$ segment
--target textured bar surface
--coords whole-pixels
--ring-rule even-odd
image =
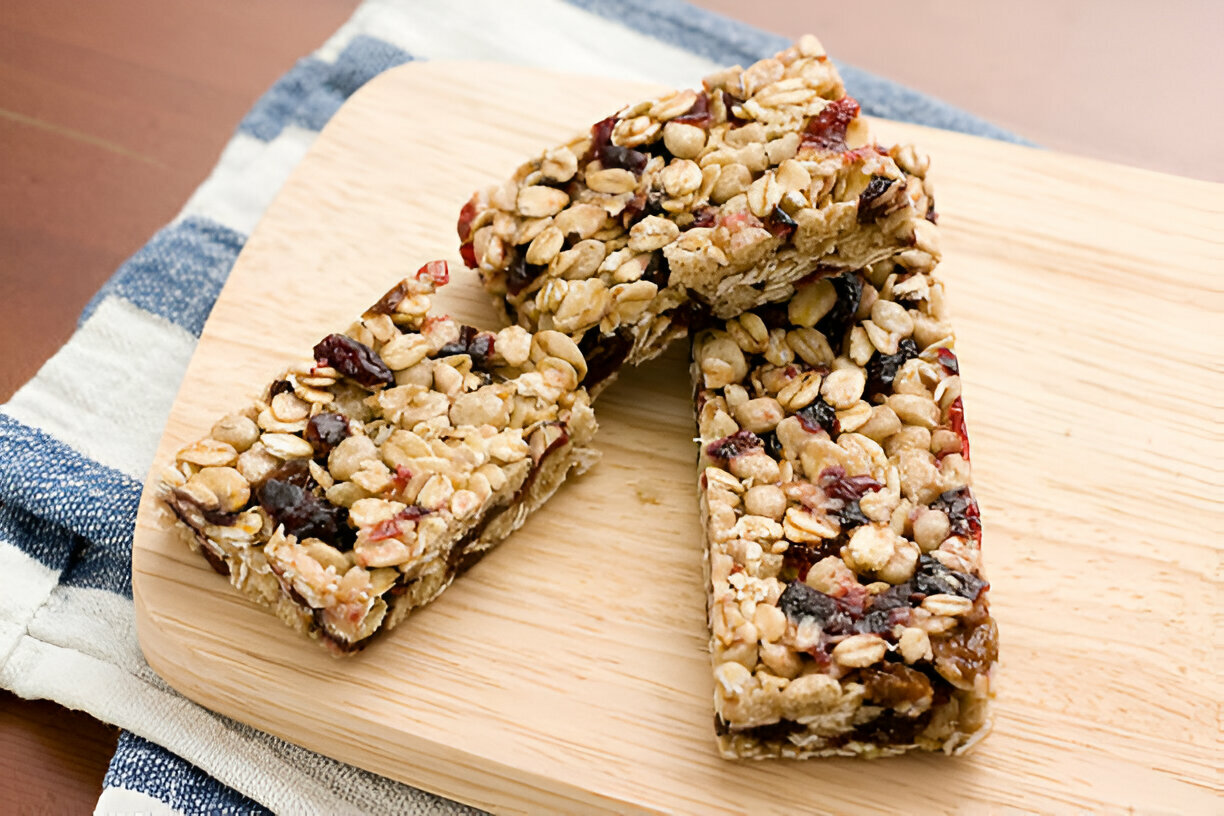
[[[335,654],[351,653],[442,592],[452,580],[515,529],[560,486],[571,469],[581,473],[598,458],[588,444],[597,426],[581,381],[586,365],[574,341],[559,332],[530,333],[517,326],[484,333],[445,316],[429,316],[430,294],[449,277],[445,262],[432,262],[394,288],[343,334],[331,334],[314,348],[314,357],[288,369],[245,409],[219,419],[207,437],[180,450],[163,478],[162,496],[180,520],[185,539],[248,597],[272,608],[285,623],[324,642]]]
[[[946,315],[942,284],[889,259],[864,270],[805,282],[788,304],[760,308],[695,337],[693,369],[701,443],[700,503],[707,540],[706,558],[718,742],[723,756],[750,758],[897,754],[914,748],[961,753],[987,733],[990,674],[997,656],[997,636],[980,562],[981,524],[970,486],[969,454],[953,331]]]
[[[589,388],[605,382],[623,361],[633,364],[658,355],[670,341],[714,316],[725,319],[762,304],[788,299],[797,281],[817,271],[854,270],[891,256],[911,271],[928,272],[939,256],[933,224],[926,219],[934,208],[924,182],[925,168],[910,147],[883,148],[871,142],[866,123],[817,39],[807,35],[791,48],[742,70],[738,65],[706,78],[701,91],[685,90],[634,104],[595,124],[590,133],[548,150],[522,165],[506,183],[476,193],[460,213],[458,228],[465,262],[475,269],[510,321],[531,329],[556,329],[576,339],[590,362]]]

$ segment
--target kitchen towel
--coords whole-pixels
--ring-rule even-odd
[[[86,308],[74,337],[0,411],[0,598],[0,685],[24,697],[50,699],[124,728],[97,807],[99,813],[470,813],[471,809],[309,752],[194,705],[168,687],[144,662],[134,632],[130,571],[131,539],[138,496],[175,394],[206,317],[249,233],[326,121],[353,92],[378,73],[411,59],[482,59],[688,87],[719,66],[752,62],[786,47],[788,40],[674,0],[367,0],[335,35],[275,84],[241,122],[213,171],[176,218],[118,270]],[[840,65],[848,88],[869,114],[1013,141],[1021,140],[960,110],[848,66]]]

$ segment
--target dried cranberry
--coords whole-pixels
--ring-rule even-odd
[[[604,168],[618,168],[628,170],[639,176],[644,169],[649,159],[648,154],[629,148],[609,143],[600,149],[599,156],[601,164]]]
[[[673,122],[692,125],[703,128],[708,128],[713,119],[709,109],[709,97],[704,93],[699,93],[692,106],[684,113],[672,120]]]
[[[856,273],[846,273],[839,276],[830,278],[838,299],[828,313],[817,323],[816,327],[826,338],[835,352],[839,352],[846,334],[860,305],[863,285],[861,280]]]
[[[976,599],[986,585],[985,581],[973,575],[949,569],[931,555],[923,554],[920,558],[913,580],[914,593],[923,595],[950,594],[967,598],[972,601]]]
[[[345,335],[332,333],[314,347],[315,359],[324,362],[346,377],[369,389],[373,389],[380,385],[394,385],[394,375],[380,357],[369,347]]]
[[[797,623],[806,618],[813,618],[823,631],[830,634],[848,634],[853,631],[853,618],[837,600],[799,581],[794,581],[788,585],[779,598],[778,606],[789,619]]]
[[[393,288],[380,298],[380,300],[367,310],[367,314],[385,314],[389,315],[393,314],[398,306],[407,295],[407,288],[405,282],[401,281],[398,285]]]
[[[583,380],[582,385],[589,389],[605,381],[617,372],[633,348],[633,337],[625,330],[610,334],[601,334],[597,328],[587,331],[578,345],[587,364],[587,373]]]
[[[469,269],[474,269],[479,265],[475,255],[474,244],[469,242],[462,245],[459,250],[461,258]]]
[[[907,361],[918,357],[920,351],[912,338],[906,338],[899,343],[897,353],[890,355],[883,355],[878,351],[873,354],[866,366],[866,381],[865,394],[867,398],[891,392],[893,383],[898,372]]]
[[[763,447],[762,440],[749,430],[740,430],[734,434],[715,441],[707,446],[706,452],[713,459],[724,462],[728,462],[736,457],[754,449]]]
[[[773,235],[784,240],[789,238],[797,228],[797,224],[794,219],[779,206],[775,206],[766,220],[766,229]]]
[[[457,224],[457,232],[461,243],[468,243],[471,239],[472,235],[471,224],[475,217],[476,213],[476,197],[474,194],[464,205],[461,210]]]
[[[887,193],[895,181],[885,176],[873,175],[867,186],[858,198],[858,208],[857,219],[859,223],[867,223],[875,220],[888,210],[887,202],[882,202],[881,198]]]
[[[293,391],[293,385],[287,379],[281,379],[276,381],[270,386],[269,393],[269,400],[273,399],[279,394]]]
[[[812,403],[796,412],[796,416],[805,430],[811,433],[817,433],[822,429],[831,435],[837,434],[840,428],[835,409],[827,403],[818,395]]]
[[[517,253],[505,271],[507,292],[512,295],[517,295],[547,270],[547,266],[528,264],[523,253]]]
[[[591,129],[592,139],[590,148],[584,160],[598,159],[604,168],[618,168],[630,170],[636,175],[640,175],[649,158],[645,153],[629,148],[616,145],[611,142],[611,135],[618,120],[616,115],[597,122]]]
[[[954,352],[946,347],[941,347],[937,353],[937,358],[947,374],[955,376],[959,374],[959,368],[958,359]]]
[[[820,474],[818,483],[827,496],[844,500],[848,502],[857,501],[868,492],[873,492],[882,489],[884,485],[868,475],[846,476],[844,468],[837,466],[832,466],[824,469]]]
[[[320,413],[311,419],[305,431],[304,438],[313,446],[316,458],[326,457],[332,449],[350,435],[348,418],[339,413]]]
[[[417,272],[415,276],[419,281],[427,277],[433,280],[435,286],[443,286],[449,282],[449,270],[447,262],[443,260],[438,260],[425,263]]]
[[[847,149],[845,138],[848,125],[858,116],[860,107],[856,100],[847,96],[829,103],[814,117],[809,122],[802,135],[802,146],[813,146],[821,149],[840,152]]]
[[[722,92],[722,99],[726,113],[727,120],[732,128],[737,128],[742,126],[748,124],[750,120],[736,116],[733,112],[733,106],[743,106],[744,100],[724,90]]]
[[[966,461],[970,461],[970,449],[967,429],[965,425],[962,397],[957,397],[949,407],[949,422],[952,430],[959,436],[961,443],[961,454]]]
[[[296,459],[284,462],[267,475],[264,480],[273,479],[289,483],[307,490],[312,490],[318,486],[309,468],[309,459]]]
[[[831,539],[825,539],[816,544],[804,544],[792,542],[788,542],[788,546],[783,555],[783,567],[792,571],[799,581],[805,580],[810,569],[814,564],[831,555],[838,555],[842,546],[845,542],[842,537]]]
[[[471,357],[474,368],[479,369],[484,368],[494,350],[495,339],[494,335],[488,332],[482,332],[475,328],[464,324],[460,329],[458,340],[443,346],[437,353],[436,357],[444,357],[461,354],[466,354]]]
[[[257,491],[257,500],[276,526],[283,525],[286,534],[296,536],[299,540],[313,537],[334,545],[351,543],[352,532],[347,523],[347,510],[321,499],[309,490],[292,482],[269,478]]]

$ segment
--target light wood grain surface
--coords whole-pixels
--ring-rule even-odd
[[[588,811],[771,812],[906,812],[1118,810],[1206,814],[1219,806],[1218,678],[1221,454],[1218,325],[1224,293],[1215,271],[1224,257],[1222,187],[892,123],[877,123],[886,138],[915,138],[932,154],[974,455],[1003,658],[995,734],[966,758],[913,756],[873,764],[849,760],[736,764],[713,753],[710,674],[706,655],[689,390],[683,350],[623,376],[599,401],[601,466],[565,487],[547,508],[437,601],[353,661],[337,662],[242,599],[179,541],[146,489],[134,546],[134,585],[141,642],[151,665],[179,690],[211,708],[342,760],[499,812]],[[455,258],[454,214],[473,188],[502,178],[529,152],[571,134],[644,92],[639,86],[473,63],[419,63],[398,68],[365,87],[333,120],[252,236],[213,312],[166,429],[161,462],[331,329],[343,325],[399,276],[434,257]],[[473,275],[458,272],[440,298],[442,308],[466,320],[493,320]]]

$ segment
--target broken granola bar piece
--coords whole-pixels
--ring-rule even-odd
[[[866,123],[818,41],[809,35],[787,50],[742,69],[737,66],[707,77],[701,90],[684,90],[631,105],[594,125],[589,133],[546,151],[521,166],[507,183],[476,193],[460,213],[458,229],[464,261],[475,270],[509,320],[531,330],[555,329],[575,338],[588,358],[587,388],[600,386],[624,363],[634,364],[658,355],[671,340],[714,317],[723,320],[763,304],[789,299],[797,282],[812,274],[858,269],[891,256],[910,271],[928,272],[938,259],[931,193],[924,179],[927,167],[908,146],[885,148],[872,142]]]
[[[597,425],[581,382],[587,366],[573,339],[554,330],[531,334],[517,325],[490,334],[443,316],[429,317],[430,294],[449,277],[445,262],[433,262],[400,283],[343,334],[331,334],[315,346],[312,359],[287,369],[247,408],[219,419],[207,437],[180,450],[164,477],[161,496],[177,516],[186,540],[245,595],[272,608],[285,623],[324,642],[336,655],[354,652],[441,593],[461,573],[513,531],[560,486],[570,471],[581,473],[598,458],[589,444]]]
[[[890,259],[868,269],[801,284],[790,303],[757,309],[694,337],[693,369],[700,440],[700,503],[705,536],[717,738],[725,758],[808,757],[839,755],[884,756],[916,749],[963,753],[987,733],[991,676],[997,655],[997,635],[980,560],[981,524],[970,484],[970,465],[953,331],[946,316],[941,282]]]

